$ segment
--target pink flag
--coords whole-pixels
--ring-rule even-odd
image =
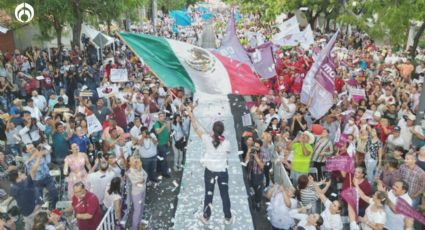
[[[421,223],[425,225],[425,217],[411,206],[403,199],[402,198],[398,198],[396,204],[396,212],[404,215],[410,218],[412,218]]]
[[[339,156],[333,157],[329,157],[326,161],[325,170],[329,172],[336,171],[341,171],[350,173],[354,173],[355,166],[354,163],[353,159],[350,156],[346,155],[341,155]]]
[[[325,115],[328,111],[334,104],[335,82],[336,70],[336,65],[331,54],[331,52],[336,42],[339,31],[337,31],[332,38],[328,43],[324,49],[320,52],[312,66],[305,77],[303,82],[301,96],[301,102],[304,104],[309,106],[308,110],[309,110],[313,118],[318,119]]]
[[[343,145],[348,142],[348,135],[343,133],[341,134],[340,135],[338,142],[336,139],[335,142],[335,146],[339,148]]]
[[[356,214],[358,213],[358,200],[356,188],[352,187],[350,187],[341,192],[341,196],[344,201],[348,203],[347,204],[353,208]]]

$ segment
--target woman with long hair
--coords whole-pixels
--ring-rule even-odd
[[[147,173],[144,171],[142,163],[138,155],[133,155],[128,158],[129,164],[129,169],[127,173],[131,186],[131,197],[133,208],[132,225],[131,230],[137,230],[140,222],[142,219],[144,212],[145,199],[146,195],[146,191]]]
[[[174,154],[174,171],[180,171],[182,170],[183,162],[183,154],[186,141],[183,129],[182,119],[180,114],[175,114],[171,125],[172,133],[174,134],[172,137],[172,146]]]
[[[365,165],[367,170],[367,178],[370,183],[373,183],[375,180],[376,169],[381,168],[383,153],[383,146],[381,141],[377,133],[376,129],[371,128],[370,130],[369,128],[369,134],[368,141],[366,145]]]
[[[80,152],[77,144],[73,143],[71,146],[71,150],[69,155],[65,158],[64,163],[64,168],[63,170],[64,176],[69,176],[67,177],[68,187],[68,196],[71,201],[73,194],[72,192],[74,190],[72,189],[75,183],[81,181],[86,185],[87,173],[85,166],[91,172],[91,166],[87,154]]]
[[[201,138],[206,150],[203,158],[201,162],[205,168],[204,176],[205,190],[203,214],[199,218],[203,224],[207,225],[211,214],[211,207],[215,185],[217,182],[222,200],[225,222],[226,225],[231,225],[234,219],[230,210],[231,207],[228,189],[229,189],[228,184],[229,177],[227,168],[228,156],[231,148],[230,143],[223,135],[224,131],[224,126],[223,122],[219,121],[214,122],[212,129],[213,135],[205,134],[198,128],[196,119],[195,119],[191,109],[188,109],[189,116],[194,130],[198,137]]]
[[[121,204],[122,199],[121,184],[121,179],[120,177],[116,177],[111,180],[109,188],[106,189],[105,194],[103,201],[103,205],[108,209],[111,207],[113,207],[115,214],[115,227],[119,229],[121,229],[119,223],[121,219],[121,213],[122,209]]]

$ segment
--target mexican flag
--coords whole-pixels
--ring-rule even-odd
[[[193,91],[198,91],[211,94],[228,94],[251,95],[263,95],[267,94],[268,90],[260,81],[258,77],[252,72],[250,67],[235,60],[220,55],[190,44],[160,37],[142,34],[138,34],[127,32],[120,32],[120,36],[126,45],[130,47],[152,70],[168,87],[182,87],[187,88]]]

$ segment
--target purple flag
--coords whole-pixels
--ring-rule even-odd
[[[257,73],[264,79],[268,79],[273,77],[277,75],[275,68],[274,60],[272,50],[273,44],[269,42],[270,43],[265,43],[253,49],[249,49],[248,52],[249,55]]]
[[[350,187],[341,192],[341,196],[344,201],[348,203],[347,204],[353,208],[356,214],[358,213],[358,209],[357,206],[358,200],[356,188],[352,187]]]
[[[331,52],[335,44],[339,32],[338,30],[323,50],[321,50],[316,60],[307,74],[304,80],[301,95],[301,102],[309,106],[309,110],[313,118],[318,119],[325,115],[332,106],[334,104],[334,100],[333,96],[335,91],[335,84],[334,82],[336,73],[335,70],[335,64],[331,56]]]
[[[326,171],[330,172],[337,171],[341,171],[350,173],[354,173],[355,169],[355,165],[353,160],[350,156],[346,155],[339,155],[341,156],[331,157],[327,158],[325,168]]]
[[[425,225],[425,218],[422,214],[417,211],[412,207],[403,199],[399,197],[398,199],[397,197],[396,208],[396,212],[404,215],[407,217],[412,218],[421,223],[424,225]]]
[[[225,34],[222,40],[221,46],[216,50],[223,56],[225,56],[229,58],[234,59],[240,62],[249,65],[253,70],[254,66],[252,64],[250,59],[244,48],[241,44],[238,37],[237,38],[236,33],[235,20],[233,14],[232,12],[229,20],[229,24]]]

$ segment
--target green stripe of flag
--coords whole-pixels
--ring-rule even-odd
[[[195,86],[189,75],[173,51],[166,39],[149,35],[126,32],[120,32],[119,34],[127,45],[152,69],[165,84],[168,87],[183,87],[195,91]]]

